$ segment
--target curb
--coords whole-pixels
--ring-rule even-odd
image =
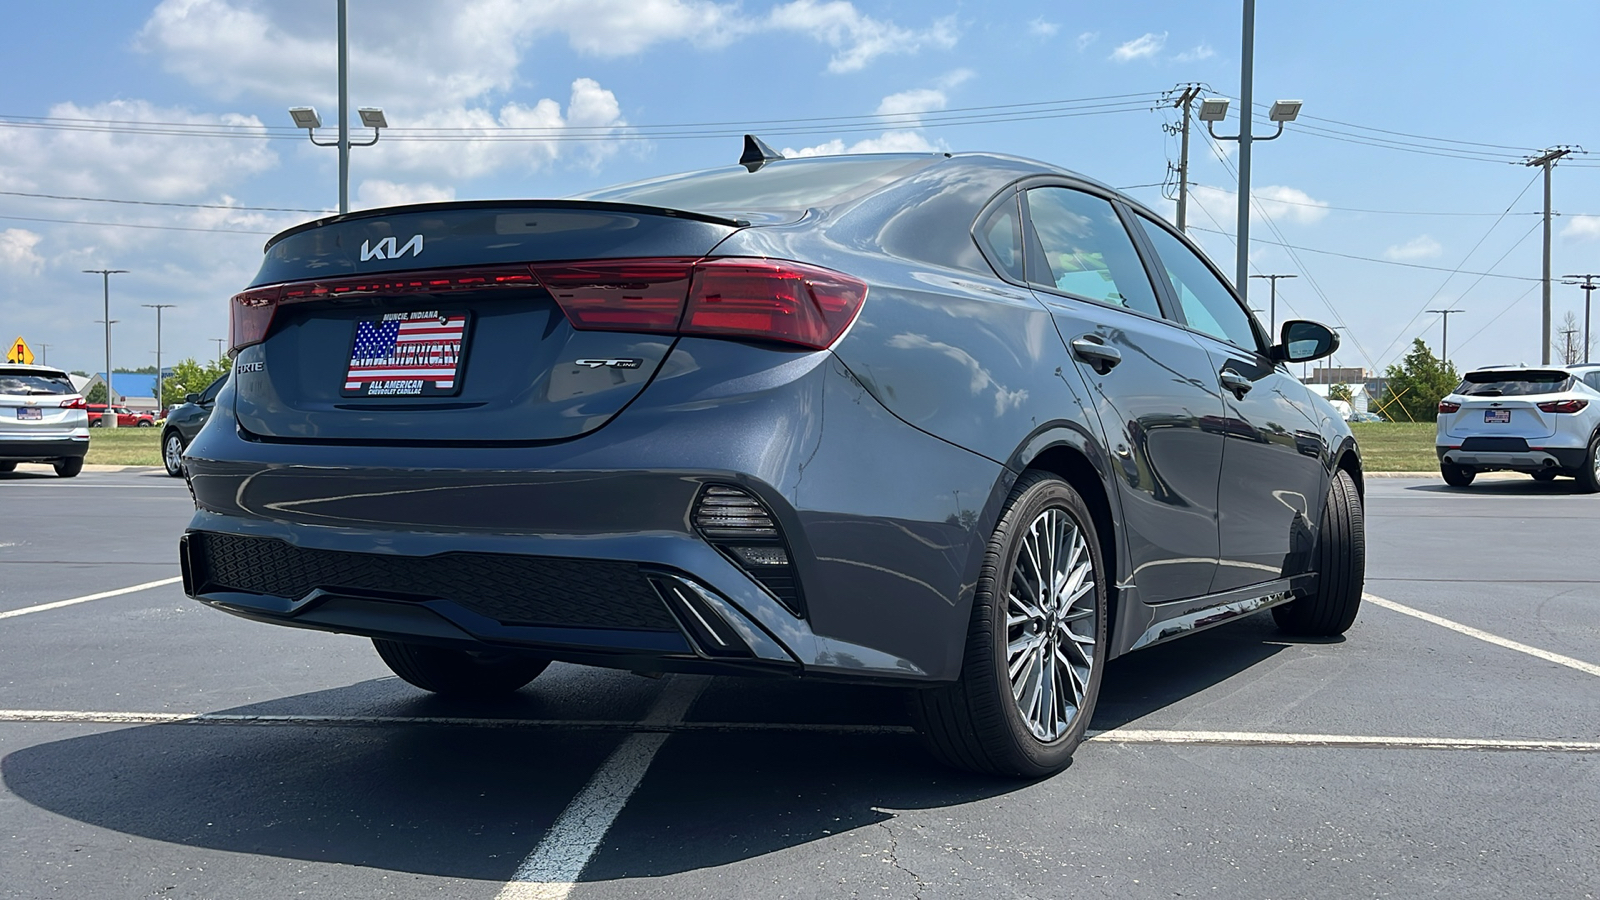
[[[133,473],[164,472],[164,466],[85,464],[82,471],[86,472],[107,473]],[[20,463],[15,471],[23,472],[44,473],[53,474],[53,468],[50,464],[30,463]]]
[[[1437,470],[1432,471],[1410,472],[1396,472],[1392,471],[1380,472],[1362,472],[1364,478],[1404,478],[1434,480],[1442,480]],[[1523,473],[1515,472],[1488,472],[1479,474],[1475,477],[1482,479],[1497,480],[1517,479],[1529,477]]]

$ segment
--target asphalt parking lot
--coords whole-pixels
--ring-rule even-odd
[[[1263,615],[1123,658],[1109,666],[1090,741],[1063,775],[1033,784],[971,778],[936,766],[910,734],[902,696],[893,690],[783,681],[645,677],[557,664],[511,701],[468,705],[431,699],[391,676],[364,640],[257,625],[202,608],[181,595],[174,547],[192,507],[183,483],[155,473],[87,473],[71,481],[27,473],[0,474],[0,896],[24,898],[488,898],[1107,897],[1596,897],[1600,881],[1600,498],[1575,494],[1569,481],[1494,480],[1457,492],[1432,479],[1372,479],[1368,489],[1369,601],[1342,642],[1285,641]]]

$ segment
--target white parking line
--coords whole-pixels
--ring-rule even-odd
[[[622,732],[664,740],[670,734],[723,732],[810,733],[857,735],[912,735],[915,729],[902,725],[758,722],[683,722],[678,707],[688,708],[681,692],[669,697],[664,691],[650,717],[640,721],[610,720],[511,719],[479,717],[439,717],[229,714],[225,713],[133,712],[0,709],[0,722],[78,724],[381,728],[415,726],[564,731],[601,731]],[[1600,753],[1600,741],[1524,738],[1505,739],[1194,730],[1121,728],[1090,731],[1088,742],[1112,744],[1186,744],[1448,750],[1492,750]],[[635,758],[630,765],[636,769],[641,760]]]
[[[1522,653],[1600,678],[1600,666],[1570,657],[1548,651],[1512,640],[1404,605],[1369,593],[1363,593],[1363,599],[1383,608],[1449,629],[1485,642]]]
[[[181,582],[181,577],[172,577],[119,589],[7,611],[0,613],[0,620],[35,613],[146,590]]]
[[[531,854],[521,863],[512,879],[499,892],[496,900],[565,900],[618,814],[641,782],[655,756],[668,737],[665,733],[633,734],[616,749],[574,799],[567,806]],[[642,724],[678,724],[708,682],[708,678],[677,676],[667,683]]]

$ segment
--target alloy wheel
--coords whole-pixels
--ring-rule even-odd
[[[1053,741],[1065,734],[1085,704],[1095,655],[1098,629],[1098,594],[1093,559],[1082,530],[1066,511],[1052,507],[1041,512],[1029,526],[1019,546],[1012,572],[1006,613],[1007,670],[1014,702],[1033,735],[1041,741]]]

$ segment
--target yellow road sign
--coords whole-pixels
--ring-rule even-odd
[[[30,365],[34,363],[35,357],[33,352],[23,338],[18,336],[8,348],[7,361],[14,364],[20,363]]]

